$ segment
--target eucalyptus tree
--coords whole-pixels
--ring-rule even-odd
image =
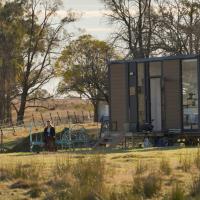
[[[60,93],[76,92],[80,95],[86,97],[90,100],[93,105],[94,109],[94,120],[96,121],[98,118],[97,106],[99,101],[105,101],[109,102],[108,85],[108,67],[107,62],[114,58],[118,58],[118,56],[114,49],[110,45],[103,41],[95,39],[90,35],[81,35],[78,39],[71,41],[69,45],[66,46],[56,64],[57,74],[63,78],[60,84],[58,89]]]
[[[0,5],[0,63],[0,120],[4,120],[8,121],[11,117],[11,105],[12,95],[15,90],[16,82],[16,77],[17,71],[19,64],[23,64],[23,60],[21,48],[22,48],[22,39],[24,36],[25,32],[22,21],[23,21],[23,13],[24,15],[23,2],[18,0],[10,2],[5,2]]]

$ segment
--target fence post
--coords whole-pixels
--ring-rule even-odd
[[[82,110],[82,112],[83,124],[85,121],[84,112]]]
[[[34,125],[35,129],[38,129],[36,127],[34,115],[32,113],[32,118]]]
[[[89,114],[90,122],[92,118],[91,113],[89,110]]]
[[[13,124],[12,119],[11,122],[10,120],[13,131],[13,135],[15,136],[16,131]]]
[[[70,122],[70,118],[69,111],[67,111],[68,122]]]
[[[1,142],[1,153],[3,153],[3,148],[4,150],[3,145],[3,131],[1,127],[0,126],[1,135],[0,139],[1,138],[0,144]]]
[[[57,111],[57,115],[60,122],[61,122],[61,119],[59,113]]]
[[[77,116],[75,110],[74,112],[75,122],[78,123],[78,121]]]
[[[54,124],[53,119],[51,113],[49,113],[52,124],[53,122]]]
[[[41,118],[42,120],[43,126],[45,126],[44,119],[42,113],[40,113]]]

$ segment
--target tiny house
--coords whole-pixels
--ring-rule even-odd
[[[161,57],[138,59],[126,61],[113,61],[109,63],[109,82],[110,98],[109,113],[111,122],[116,124],[116,129],[119,131],[140,132],[142,126],[146,123],[151,123],[153,126],[153,132],[171,132],[171,131],[183,133],[198,133],[200,130],[200,119],[199,115],[200,111],[200,55],[182,55],[178,56]]]

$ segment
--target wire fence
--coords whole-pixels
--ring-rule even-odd
[[[58,127],[66,125],[70,123],[75,124],[85,124],[93,122],[94,117],[93,113],[84,111],[78,112],[75,111],[73,112],[66,111],[64,115],[58,112],[54,113],[49,112],[48,115],[43,115],[43,113],[40,113],[39,117],[33,114],[31,114],[31,119],[30,121],[26,121],[16,122],[18,121],[13,122],[12,120],[8,119],[6,119],[2,121],[0,121],[0,152],[4,152],[5,149],[4,144],[4,137],[8,135],[8,134],[12,134],[14,136],[18,136],[19,132],[24,132],[28,133],[30,128],[30,124],[35,130],[40,130],[40,129],[45,127],[46,123],[47,120],[51,120],[51,121],[53,125]]]

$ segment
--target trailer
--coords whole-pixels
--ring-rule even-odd
[[[123,61],[113,61],[109,63],[109,86],[110,100],[109,111],[110,131],[119,132],[126,138],[144,138],[150,138],[153,144],[159,143],[160,141],[165,140],[168,145],[172,145],[177,142],[181,141],[189,145],[199,143],[200,135],[200,119],[199,115],[200,111],[200,55],[180,55],[176,56],[155,57]]]

